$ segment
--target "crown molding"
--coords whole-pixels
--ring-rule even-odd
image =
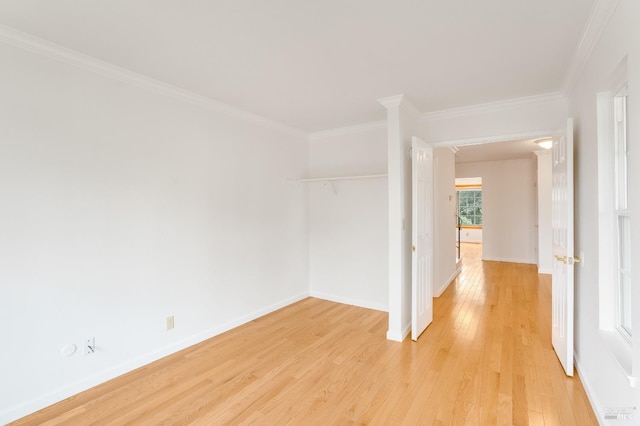
[[[546,105],[551,103],[560,102],[566,100],[561,93],[555,92],[544,94],[524,97],[462,107],[425,113],[421,115],[421,121],[433,121],[456,118],[460,117],[477,115],[487,113],[498,112],[515,108],[534,105]]]
[[[416,117],[420,117],[421,113],[417,107],[411,102],[405,94],[400,94],[394,96],[378,99],[378,102],[387,108],[398,108],[403,111],[408,113]]]
[[[548,149],[544,149],[544,150],[533,151],[533,155],[534,153],[538,158],[541,157],[550,156],[552,151],[553,150]]]
[[[306,137],[307,133],[303,131],[215,100],[129,70],[98,59],[6,26],[0,24],[0,42],[18,48],[98,74],[104,77],[134,85],[139,88],[193,104],[199,106],[227,114],[297,136]]]
[[[378,99],[378,102],[387,108],[398,107],[399,107],[406,95],[402,94],[398,94],[400,95],[396,95],[388,97]]]
[[[567,96],[571,95],[579,79],[601,36],[619,4],[621,0],[596,0],[593,7],[589,18],[577,45],[570,64],[565,76],[561,92]]]
[[[458,147],[463,146],[478,145],[497,142],[504,142],[535,139],[546,137],[553,134],[554,130],[540,130],[530,132],[498,135],[464,139],[450,140],[446,140],[431,142],[429,143],[434,147]]]
[[[386,119],[381,121],[377,121],[342,127],[315,132],[309,134],[309,140],[318,140],[326,138],[339,136],[360,133],[372,130],[385,129],[387,124]]]
[[[498,112],[524,106],[538,105],[543,106],[551,103],[562,102],[567,99],[560,93],[556,92],[545,94],[518,98],[439,111],[424,113],[419,115],[421,121],[433,121],[472,115],[477,115],[485,113]],[[543,131],[541,132],[516,134],[491,137],[486,137],[460,140],[435,142],[434,146],[467,145],[525,139],[547,136],[552,132]],[[384,128],[387,124],[387,120],[372,122],[311,133],[309,136],[310,140],[315,140],[330,137],[358,133],[378,128]],[[378,102],[387,108],[397,108],[406,109],[415,114],[419,111],[407,100],[406,95],[403,94],[379,99]]]

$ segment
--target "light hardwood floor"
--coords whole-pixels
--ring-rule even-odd
[[[416,343],[409,340],[399,343],[386,341],[387,319],[386,313],[309,298],[245,325],[87,391],[20,420],[17,424],[61,424],[78,425],[101,424],[189,424],[332,425],[336,424],[425,425],[597,425],[579,377],[566,378],[550,344],[550,277],[537,275],[533,265],[480,261],[478,245],[465,245],[463,271],[442,296],[435,300],[434,321]]]

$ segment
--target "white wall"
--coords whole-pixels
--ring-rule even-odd
[[[537,202],[538,210],[537,214],[538,234],[538,262],[538,273],[551,274],[553,267],[552,240],[552,228],[551,224],[552,212],[551,197],[552,199],[552,173],[551,150],[536,151],[537,161]]]
[[[456,274],[456,259],[457,255],[455,231],[456,221],[455,196],[455,154],[450,148],[435,148],[434,153],[434,186],[435,190],[434,199],[434,246],[435,250],[434,257],[434,296],[438,297],[442,294]]]
[[[482,243],[483,229],[467,228],[461,228],[461,242],[478,243]]]
[[[633,0],[622,0],[585,66],[584,70],[570,97],[570,112],[575,124],[576,201],[575,206],[576,233],[575,246],[578,253],[583,252],[584,263],[575,268],[575,355],[580,375],[601,420],[605,409],[617,407],[637,407],[640,400],[640,388],[633,388],[611,354],[608,341],[604,339],[599,329],[599,286],[610,284],[598,280],[599,275],[598,206],[598,160],[596,102],[597,92],[609,90],[614,71],[628,54],[629,112],[630,121],[631,153],[635,152],[638,141],[636,135],[640,134],[639,106],[640,94],[640,4]],[[640,349],[640,324],[637,309],[640,305],[640,293],[634,290],[633,296],[634,322],[634,347]],[[640,265],[640,226],[632,226],[632,265]],[[632,153],[630,166],[631,182],[640,182],[640,157]],[[631,209],[636,213],[640,207],[640,193],[637,185],[631,185]],[[640,412],[635,410],[632,424],[640,424]],[[640,366],[640,350],[636,350],[635,366]],[[637,285],[638,273],[634,268],[633,279]],[[637,224],[637,214],[633,219]]]
[[[537,244],[536,219],[536,201],[537,193],[534,185],[536,178],[535,160],[531,159],[462,163],[456,164],[456,178],[482,177],[483,194],[483,260],[506,261],[524,263],[537,263],[535,248]]]
[[[307,137],[218,109],[199,106],[38,55],[0,44],[0,193],[0,280],[3,286],[0,301],[0,320],[3,325],[0,359],[0,423],[4,423],[129,370],[306,296],[308,277],[306,187],[283,183],[284,179],[304,176],[307,169]],[[62,357],[59,351],[64,344],[80,345],[85,337],[96,337],[97,354]],[[175,315],[175,330],[165,332],[165,318]]]
[[[318,182],[308,182],[309,216],[309,281],[311,296],[386,311],[388,307],[388,186],[386,178],[332,181],[329,185]],[[310,137],[309,154],[309,177],[320,177],[387,174],[387,134],[385,126],[374,126],[348,132],[321,134]]]

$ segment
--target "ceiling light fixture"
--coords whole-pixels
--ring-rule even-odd
[[[551,138],[542,138],[544,139],[539,139],[534,142],[539,145],[542,148],[546,150],[552,148],[553,144],[553,142]]]

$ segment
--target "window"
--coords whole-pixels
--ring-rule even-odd
[[[598,230],[599,246],[598,252],[599,296],[599,326],[603,342],[628,379],[632,387],[640,386],[640,346],[636,345],[637,335],[633,336],[633,324],[638,324],[640,293],[632,293],[632,274],[637,274],[631,258],[632,197],[636,194],[629,190],[630,180],[629,166],[630,162],[628,132],[633,118],[628,111],[627,62],[625,58],[612,76],[609,91],[598,93],[597,102],[598,146],[598,188],[599,222]]]
[[[468,188],[470,189],[457,188],[457,196],[458,214],[460,218],[461,225],[464,227],[482,227],[482,190],[479,188]]]
[[[629,209],[628,178],[628,168],[629,158],[627,138],[628,131],[627,112],[628,97],[626,84],[613,95],[613,124],[615,152],[614,171],[614,183],[615,205],[614,213],[616,224],[616,248],[615,252],[616,268],[616,327],[623,336],[630,341],[632,335],[631,312],[631,282],[630,247],[631,240],[630,231],[631,215]]]

